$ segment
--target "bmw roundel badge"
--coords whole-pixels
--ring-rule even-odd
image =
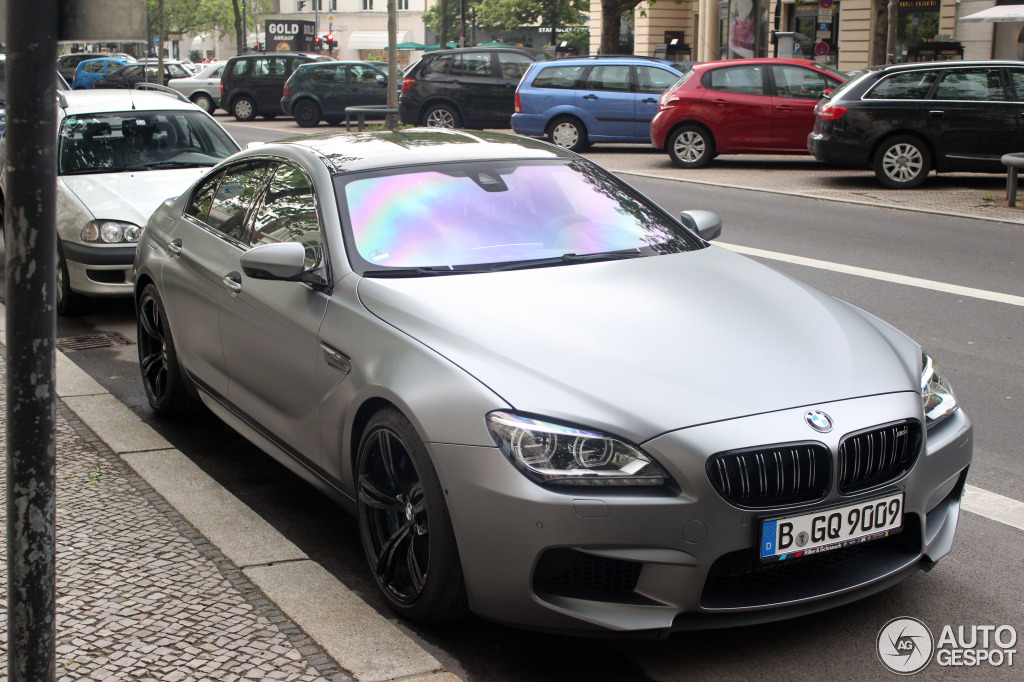
[[[824,412],[817,410],[812,410],[805,413],[804,418],[808,425],[815,430],[822,433],[826,433],[832,430],[833,423],[830,417]]]

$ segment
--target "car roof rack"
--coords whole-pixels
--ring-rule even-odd
[[[625,58],[632,59],[638,59],[650,61],[662,62],[669,61],[669,60],[651,56],[637,55],[630,54],[626,55],[604,54],[600,55],[570,56],[562,57],[558,57],[552,61],[568,59],[621,59]]]
[[[169,96],[172,96],[181,101],[190,103],[191,101],[181,93],[169,87],[154,83],[144,82],[140,82],[136,84],[135,89],[144,90],[153,90]]]

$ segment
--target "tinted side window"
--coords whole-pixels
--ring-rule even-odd
[[[586,67],[585,66],[553,66],[543,68],[533,80],[532,86],[538,88],[567,89],[576,89],[581,75]]]
[[[139,66],[131,67],[125,69],[121,74],[127,78],[140,77],[143,75],[143,68],[145,67]],[[155,71],[154,73],[154,80],[155,78]]]
[[[103,62],[84,62],[81,68],[83,72],[94,73],[104,73],[105,63]]]
[[[240,59],[232,63],[230,73],[235,76],[245,76],[250,60],[244,59]]]
[[[259,77],[284,77],[288,72],[288,59],[281,57],[265,57],[253,60],[253,75]]]
[[[322,239],[316,209],[315,198],[306,176],[295,167],[282,164],[276,170],[256,214],[253,230],[248,241],[251,246],[284,242],[301,242],[306,248],[305,267],[312,268],[319,264],[322,258]]]
[[[219,173],[205,181],[194,192],[189,204],[185,211],[186,214],[204,222],[208,222],[208,212],[215,192],[220,181],[224,173]]]
[[[245,163],[227,170],[214,196],[208,212],[207,224],[216,230],[235,239],[240,240],[244,231],[246,213],[255,195],[261,186],[268,169],[266,163]]]
[[[376,84],[379,77],[387,78],[384,74],[371,67],[360,65],[349,65],[348,70],[351,84]],[[339,79],[343,81],[345,77],[339,73]]]
[[[505,53],[501,52],[497,54],[501,73],[501,77],[518,81],[525,74],[532,62],[529,58],[524,55],[513,53]]]
[[[678,80],[679,76],[674,73],[664,69],[648,66],[636,66],[636,70],[638,81],[638,91],[642,93],[659,94],[663,92],[674,83]]]
[[[586,89],[627,92],[632,90],[629,66],[610,66],[597,66],[593,68],[587,78]]]
[[[452,68],[451,75],[455,76],[474,77],[492,77],[491,58],[490,53],[471,53],[461,55],[461,58],[454,63]]]
[[[762,66],[746,66],[742,67],[719,68],[708,72],[703,81],[704,86],[712,90],[750,95],[764,95]]]
[[[188,77],[192,75],[181,66],[176,64],[172,64],[167,67],[168,75],[172,78],[183,78]]]
[[[885,78],[875,85],[863,98],[867,99],[897,99],[902,100],[925,99],[937,76],[938,71],[930,70],[894,74]]]
[[[428,76],[433,74],[438,75],[445,75],[449,74],[456,59],[456,55],[444,55],[429,61],[424,64],[422,71],[422,76]]]
[[[772,72],[775,83],[777,95],[781,97],[805,99],[820,99],[825,89],[832,86],[832,82],[827,79],[824,75],[801,67],[782,65],[772,65]]]
[[[314,69],[310,80],[314,83],[345,83],[344,67],[334,66],[321,66]]]
[[[1009,69],[1008,74],[1015,90],[1015,101],[1019,102],[1024,101],[1024,70],[1020,69]]]
[[[1001,79],[1001,70],[997,68],[979,68],[975,69],[953,69],[944,74],[937,87],[933,99],[939,100],[998,101],[1005,101],[1005,94]]]

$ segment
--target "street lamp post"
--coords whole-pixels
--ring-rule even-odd
[[[247,52],[247,12],[246,1],[242,0],[241,4],[242,24],[243,33],[242,50],[243,54]]]

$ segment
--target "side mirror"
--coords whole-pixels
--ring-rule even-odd
[[[290,280],[301,276],[305,271],[305,260],[306,252],[305,248],[301,243],[293,242],[284,242],[257,246],[244,253],[239,260],[245,275],[254,279],[275,280]]]
[[[376,80],[379,85],[384,86],[387,84],[387,78],[384,76],[380,76],[380,75],[376,77]]]
[[[705,241],[710,241],[721,235],[722,230],[722,221],[719,215],[713,212],[704,210],[690,210],[681,212],[680,217],[681,222],[692,232]]]

